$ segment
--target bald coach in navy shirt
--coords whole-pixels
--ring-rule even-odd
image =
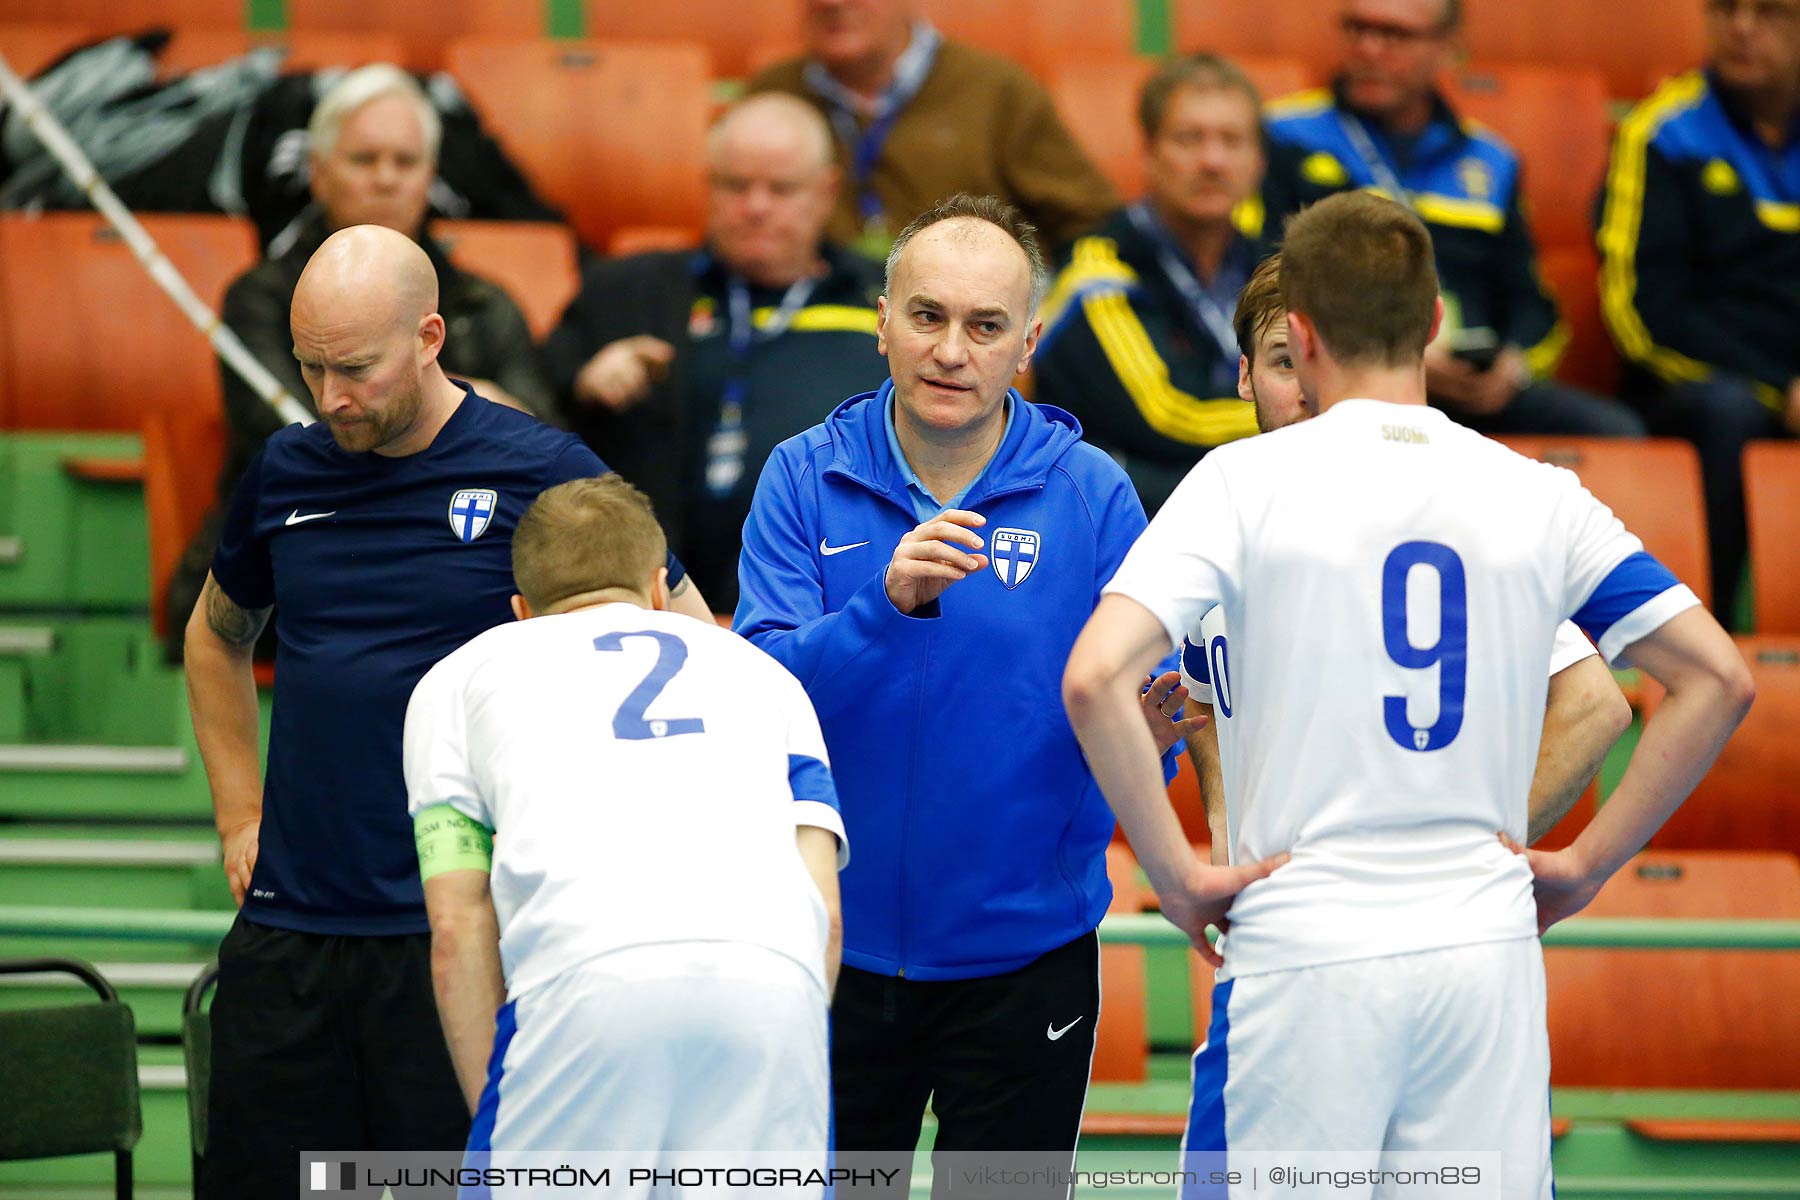
[[[208,773],[228,880],[242,910],[220,949],[220,983],[212,1009],[213,1051],[209,1129],[201,1195],[231,1199],[297,1196],[300,1150],[438,1150],[464,1145],[470,1119],[452,1070],[432,997],[427,922],[406,803],[400,748],[405,709],[414,685],[433,664],[474,636],[511,618],[510,538],[518,518],[545,487],[608,470],[579,440],[484,399],[438,367],[445,332],[431,263],[408,237],[362,225],[332,235],[310,261],[294,295],[291,322],[296,356],[323,420],[275,434],[238,484],[216,558],[186,632],[188,686],[195,731]],[[273,610],[279,649],[266,779],[259,779],[251,646]],[[711,621],[705,602],[671,559],[672,608]]]

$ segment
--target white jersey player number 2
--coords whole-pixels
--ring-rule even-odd
[[[647,740],[705,732],[705,724],[702,718],[685,717],[646,720],[646,711],[686,662],[689,648],[681,639],[666,631],[609,632],[593,640],[594,649],[601,651],[624,651],[625,639],[642,638],[653,640],[658,648],[658,658],[648,674],[626,698],[613,718],[613,730],[616,737],[626,740]]]
[[[1399,666],[1413,671],[1439,667],[1439,700],[1437,721],[1428,728],[1415,728],[1408,720],[1406,696],[1384,696],[1385,726],[1390,737],[1404,749],[1422,752],[1443,749],[1457,737],[1462,723],[1466,684],[1467,654],[1466,579],[1462,560],[1450,547],[1431,541],[1409,541],[1394,548],[1384,563],[1382,585],[1382,620],[1386,653]],[[1429,567],[1437,576],[1439,595],[1438,639],[1424,648],[1413,645],[1408,632],[1408,577],[1413,567]]]

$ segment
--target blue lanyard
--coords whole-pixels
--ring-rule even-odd
[[[809,86],[829,103],[834,130],[849,151],[851,176],[858,191],[858,208],[865,227],[882,225],[885,208],[873,188],[873,176],[884,149],[886,141],[905,106],[916,96],[932,70],[942,40],[940,34],[926,22],[915,24],[911,42],[895,64],[893,80],[873,104],[871,122],[866,130],[858,129],[859,98],[834,80],[817,62],[807,64],[804,75]]]
[[[1360,117],[1339,107],[1337,114],[1340,125],[1377,186],[1387,193],[1389,197],[1411,208],[1414,203],[1413,193],[1402,183],[1396,172],[1376,146],[1370,133]]]
[[[1129,217],[1135,227],[1155,245],[1162,270],[1183,297],[1198,325],[1210,335],[1229,364],[1234,380],[1240,351],[1231,318],[1206,290],[1190,266],[1184,253],[1179,251],[1167,230],[1149,209],[1147,202],[1140,202],[1129,207]]]
[[[723,392],[720,419],[721,426],[734,426],[741,423],[743,404],[747,397],[750,353],[759,334],[754,326],[753,313],[748,284],[734,273],[727,281],[728,313],[728,343],[732,361]],[[813,276],[805,276],[790,285],[777,310],[770,316],[761,332],[762,340],[772,340],[786,331],[810,298],[818,280]]]

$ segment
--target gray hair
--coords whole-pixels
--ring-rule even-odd
[[[915,236],[927,228],[946,221],[965,219],[983,222],[1001,229],[1020,247],[1028,262],[1031,285],[1029,315],[1035,315],[1048,292],[1051,284],[1050,274],[1035,228],[1017,208],[994,197],[959,193],[940,202],[910,222],[894,240],[886,260],[884,291],[892,298],[894,276],[904,249]]]
[[[398,95],[413,105],[420,123],[426,160],[436,163],[443,129],[439,115],[413,77],[392,64],[372,64],[348,72],[326,92],[315,107],[308,125],[310,152],[322,158],[332,154],[343,122],[371,101],[390,95]]]

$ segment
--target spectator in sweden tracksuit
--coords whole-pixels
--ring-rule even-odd
[[[1146,521],[1128,477],[1060,410],[1027,403],[1007,384],[1031,359],[1046,276],[1031,228],[998,201],[957,196],[915,221],[897,242],[877,331],[893,380],[843,403],[825,422],[779,446],[764,467],[745,528],[736,629],[791,670],[807,688],[822,722],[858,855],[843,876],[845,952],[832,1018],[834,1116],[839,1150],[909,1152],[916,1143],[928,1094],[939,1122],[937,1149],[1073,1152],[1086,1091],[1099,999],[1097,928],[1110,898],[1103,857],[1115,823],[1056,700],[1063,663],[1097,597]],[[1161,678],[1144,705],[1168,750],[1186,727],[1154,718],[1163,698],[1180,710]]]
[[[1732,617],[1748,550],[1741,463],[1745,442],[1800,435],[1800,173],[1800,15],[1792,7],[1768,17],[1746,5],[1708,7],[1708,66],[1667,80],[1623,120],[1615,137],[1599,213],[1602,311],[1611,334],[1634,368],[1629,383],[1645,407],[1653,433],[1692,440],[1701,459],[1708,515],[1713,609],[1726,622]]]

